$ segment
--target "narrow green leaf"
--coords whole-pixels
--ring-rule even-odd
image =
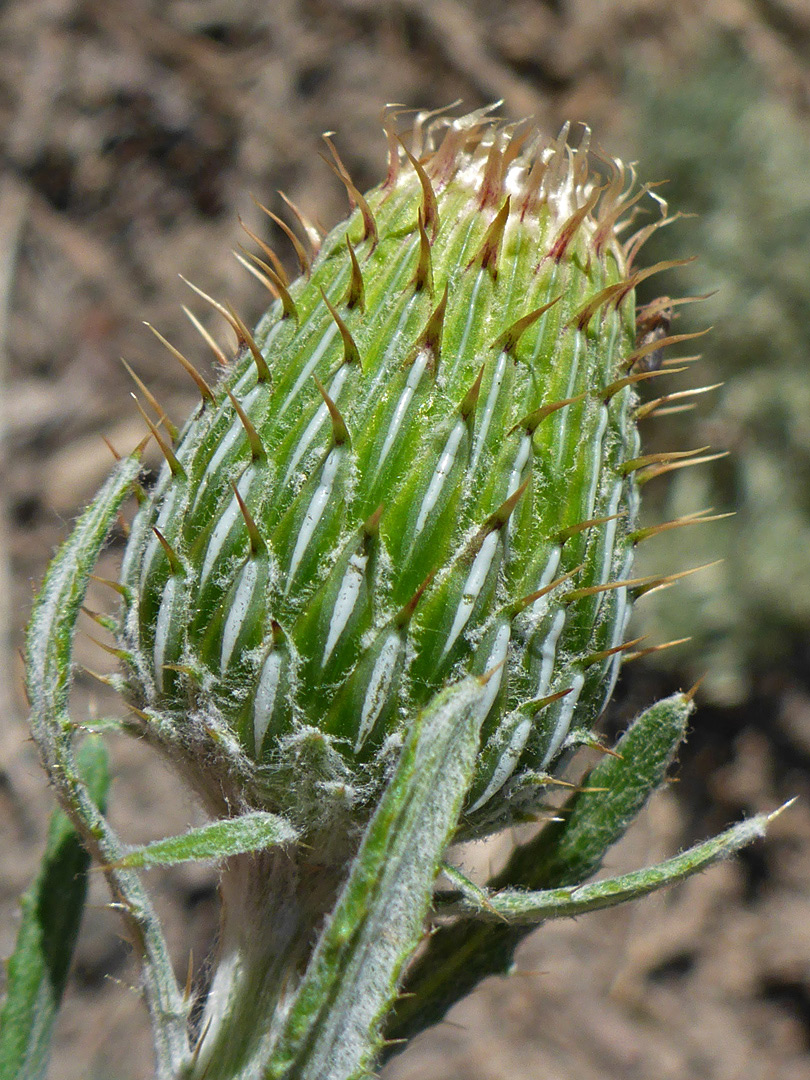
[[[45,1076],[49,1061],[52,1032],[72,958],[86,895],[89,857],[70,821],[60,809],[52,814],[45,852],[35,881],[21,899],[22,917],[14,952],[8,962],[7,996],[0,1015],[0,1080],[37,1080]],[[80,774],[96,804],[103,808],[109,783],[106,752],[99,739],[92,738],[84,741],[77,756]]]
[[[694,710],[692,700],[683,694],[675,694],[651,706],[636,718],[614,748],[617,756],[604,756],[583,781],[581,788],[566,803],[559,819],[551,822],[530,842],[516,849],[505,868],[490,885],[494,888],[545,888],[579,883],[597,871],[607,850],[622,837],[649,797],[660,785],[686,733],[689,718]]]
[[[285,819],[270,813],[257,811],[245,814],[237,818],[216,821],[181,835],[157,841],[130,851],[114,865],[118,868],[147,868],[173,865],[185,862],[227,858],[233,855],[248,853],[291,842],[297,838],[298,833]]]
[[[380,1024],[395,995],[401,969],[420,941],[433,886],[445,846],[452,835],[474,769],[481,719],[477,705],[484,687],[478,678],[469,678],[437,695],[415,722],[404,745],[397,768],[367,828],[357,856],[332,915],[318,943],[264,1076],[271,1080],[342,1080],[371,1074],[380,1044]]]
[[[592,790],[577,792],[567,803],[561,820],[549,823],[532,841],[516,849],[504,870],[487,884],[490,889],[547,889],[579,884],[597,870],[606,851],[619,838],[661,781],[683,737],[693,706],[687,695],[677,694],[650,707],[635,720],[616,746],[618,757],[606,756],[591,772],[584,786]],[[510,971],[515,950],[532,927],[483,924],[478,919],[463,919],[449,926],[438,928],[404,982],[405,995],[400,998],[385,1030],[387,1040],[409,1039],[441,1019],[454,1003],[464,997],[485,977]],[[389,1056],[400,1048],[399,1042],[391,1042]]]
[[[752,841],[765,835],[767,825],[781,810],[769,815],[757,815],[657,865],[585,885],[531,892],[508,888],[495,894],[485,891],[479,897],[462,890],[436,897],[436,913],[443,916],[473,914],[484,920],[536,925],[548,919],[571,917],[643,897],[695,874],[728,857]]]

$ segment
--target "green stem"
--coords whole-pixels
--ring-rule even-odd
[[[176,1076],[189,1055],[187,1021],[189,1004],[177,986],[166,941],[154,910],[135,872],[113,866],[127,851],[92,798],[79,773],[72,748],[75,726],[69,714],[73,645],[76,622],[91,573],[109,531],[139,469],[139,460],[133,456],[120,462],[54,558],[34,606],[26,637],[28,694],[31,704],[31,730],[58,799],[92,856],[103,865],[112,893],[126,920],[134,946],[142,960],[145,998],[153,1026],[159,1080],[167,1080]]]

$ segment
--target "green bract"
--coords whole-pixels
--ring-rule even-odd
[[[688,390],[636,406],[635,383],[665,374],[659,349],[693,335],[666,336],[673,301],[662,298],[636,313],[634,285],[668,263],[635,272],[634,256],[665,215],[619,241],[644,191],[617,161],[593,173],[587,149],[492,122],[484,112],[454,120],[417,120],[409,150],[389,131],[389,172],[383,186],[361,197],[329,142],[355,212],[322,241],[295,211],[315,250],[313,260],[295,238],[303,274],[291,284],[274,252],[260,241],[254,269],[277,299],[253,335],[233,312],[211,300],[237,333],[239,349],[230,363],[209,336],[225,372],[214,389],[172,348],[201,390],[202,405],[179,433],[136,376],[157,421],[146,420],[167,461],[151,495],[142,492],[121,572],[122,618],[96,617],[116,634],[127,677],[118,679],[137,717],[119,725],[159,747],[201,796],[210,820],[199,828],[133,850],[118,836],[81,777],[69,708],[74,630],[93,566],[139,470],[139,451],[120,462],[57,553],[37,597],[26,637],[32,734],[69,823],[104,871],[142,963],[144,997],[153,1025],[158,1080],[361,1080],[487,975],[508,972],[528,925],[641,896],[702,869],[762,834],[769,818],[760,816],[657,866],[583,886],[666,775],[694,708],[690,694],[676,694],[645,710],[548,823],[514,850],[504,869],[481,885],[447,862],[449,844],[536,814],[562,757],[591,733],[617,679],[632,596],[677,577],[630,579],[633,545],[654,532],[713,518],[699,514],[639,530],[635,525],[640,480],[700,460],[699,452],[639,454],[635,421]],[[178,985],[166,939],[138,869],[212,858],[220,862],[222,917],[217,948],[198,994]],[[0,1071],[17,1077],[22,1060],[45,1065],[60,988],[49,987],[53,912],[38,905],[27,913],[12,966]],[[52,880],[78,915],[82,899],[51,859],[32,896]],[[436,884],[442,866],[452,889]]]
[[[617,239],[617,222],[631,201],[622,165],[607,162],[608,181],[593,174],[587,151],[499,127],[475,115],[434,125],[414,154],[392,143],[387,181],[363,198],[335,159],[356,211],[324,239],[311,265],[291,284],[265,263],[261,270],[280,294],[252,337],[231,313],[242,346],[214,390],[202,383],[203,403],[166,451],[167,465],[132,529],[122,579],[128,598],[120,638],[129,657],[133,699],[148,715],[147,732],[183,758],[193,780],[205,794],[283,812],[306,826],[372,803],[415,712],[464,674],[489,674],[478,766],[463,818],[463,833],[478,834],[536,803],[543,780],[567,745],[599,715],[614,685],[629,608],[627,585],[637,500],[638,438],[632,417],[635,308],[627,248]]]

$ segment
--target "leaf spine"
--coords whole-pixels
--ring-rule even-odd
[[[174,346],[150,323],[144,322],[147,327],[168,350],[190,376],[199,390],[204,402],[211,404],[216,404],[216,400],[212,390],[204,378],[180,351]]]
[[[628,386],[636,384],[649,379],[665,375],[682,373],[687,368],[682,367],[678,368],[661,368],[648,371],[639,371],[633,374],[620,378],[609,384],[601,390],[596,391],[596,396],[606,403],[617,393]]]
[[[266,452],[260,437],[254,426],[241,405],[229,388],[225,389],[237,414],[246,432],[251,450],[252,459],[255,461],[266,457]]]
[[[184,576],[184,570],[182,562],[177,554],[157,527],[153,525],[152,531],[160,543],[167,557],[172,574],[178,576]]]
[[[245,248],[241,248],[244,253],[261,273],[263,282],[273,296],[280,299],[282,303],[283,318],[292,318],[297,326],[300,320],[296,304],[283,281],[269,265]]]
[[[247,226],[240,216],[239,221],[243,230],[261,249],[270,260],[276,276],[285,288],[289,286],[289,278],[281,260],[272,247],[271,247]],[[265,207],[260,204],[251,196],[255,204],[261,209],[268,213]]]
[[[569,218],[565,221],[548,251],[538,265],[538,270],[546,260],[561,261],[587,215],[593,210],[604,188],[596,187],[590,194],[583,206],[574,211]]]
[[[426,287],[431,296],[433,296],[434,284],[430,241],[425,229],[421,207],[417,210],[417,224],[420,242],[419,247],[419,253],[416,270],[412,279],[416,293]]]
[[[407,148],[400,138],[400,144],[416,173],[422,189],[422,218],[425,229],[430,231],[431,240],[435,240],[439,227],[439,219],[437,198],[430,178],[424,168],[417,159]]]
[[[362,240],[371,239],[370,251],[374,250],[378,242],[378,232],[376,222],[368,203],[352,181],[328,133],[324,133],[323,138],[334,158],[334,163],[322,155],[323,159],[345,186],[347,191],[351,208],[359,207],[364,225]]]
[[[628,540],[635,544],[667,531],[695,524],[715,522],[735,515],[734,511],[720,514],[711,514],[709,510],[705,510],[685,515],[679,518],[652,526],[636,530],[628,535]]]
[[[121,357],[121,362],[153,410],[157,415],[172,440],[176,440],[179,429],[172,422],[165,411],[151,392],[123,357]]]
[[[346,306],[350,309],[358,307],[361,313],[365,311],[365,293],[363,276],[352,244],[347,232],[346,241],[351,263],[351,275],[345,299]]]
[[[576,535],[593,527],[601,525],[619,519],[625,515],[622,513],[617,513],[612,515],[584,520],[576,524],[559,531],[553,538],[556,542],[562,545],[569,539]]]
[[[141,415],[164,456],[169,466],[172,475],[176,478],[185,477],[185,471],[171,448],[162,437],[157,428],[147,415],[134,394],[132,394],[133,399]]]
[[[279,189],[279,194],[284,201],[293,213],[298,223],[302,228],[312,250],[312,257],[315,258],[321,249],[321,244],[323,241],[323,234],[316,224],[297,206],[287,194]]]
[[[490,348],[512,353],[524,332],[549,310],[562,299],[562,293],[552,300],[538,307],[528,314],[518,319],[491,344]]]
[[[435,570],[431,570],[412,596],[400,610],[394,618],[394,624],[397,628],[402,629],[406,628],[412,617],[422,596],[429,586],[435,575]]]
[[[251,553],[254,557],[264,551],[266,551],[266,545],[263,539],[256,523],[235,483],[231,480],[231,486],[238,505],[246,525],[250,541]]]
[[[434,375],[440,356],[444,323],[449,293],[449,283],[446,283],[442,296],[429,318],[416,344],[413,354],[412,359],[420,352],[426,352],[430,358],[430,366]]]
[[[256,364],[259,382],[268,381],[270,377],[269,369],[252,336],[242,321],[230,306],[224,306],[215,300],[198,287],[180,275],[181,279],[198,295],[212,306],[229,324],[235,333],[239,349],[247,346],[250,350]]]
[[[476,254],[468,263],[468,267],[479,262],[481,267],[488,270],[494,281],[497,277],[497,264],[511,205],[511,196],[507,195],[505,202],[487,229],[481,246]]]
[[[685,638],[676,639],[657,645],[647,647],[643,649],[627,653],[622,660],[625,664],[642,658],[689,642],[692,637],[683,637]]]
[[[205,328],[200,321],[188,307],[181,305],[182,309],[200,335],[212,351],[216,360],[221,366],[226,368],[230,365],[226,356],[213,337]]]
[[[644,403],[637,408],[634,415],[636,420],[640,420],[657,412],[661,406],[712,391],[723,386],[722,382],[692,389],[675,392]]]
[[[254,198],[254,201],[258,208],[264,212],[285,234],[290,240],[293,246],[301,270],[301,274],[308,277],[311,270],[311,265],[307,253],[300,240],[289,226],[278,216],[263,204]]]
[[[344,321],[328,298],[323,288],[319,288],[324,301],[340,333],[343,342],[344,358],[344,363],[355,363],[362,369],[362,364],[356,344],[353,337]]]
[[[654,340],[641,347],[620,362],[620,367],[627,370],[648,354],[677,343],[702,337],[713,328],[709,327],[701,331],[683,334],[674,335]],[[679,358],[678,363],[684,362]]]
[[[626,652],[645,639],[641,636],[616,646],[587,655],[581,662],[581,666],[586,669],[610,657],[621,653]]]
[[[349,433],[343,417],[336,405],[317,376],[313,375],[313,379],[329,411],[332,424],[333,441],[335,445],[340,446],[350,442]]]
[[[533,434],[542,421],[555,412],[572,404],[582,401],[589,395],[586,391],[578,395],[539,407],[528,414],[515,424],[506,434],[511,434],[520,427],[524,428],[529,435]]]
[[[477,376],[474,382],[458,406],[458,410],[463,419],[467,420],[474,415],[479,397],[484,372],[486,364],[484,363],[480,368]]]
[[[552,581],[540,589],[523,597],[511,606],[510,612],[513,617],[527,608],[562,585],[573,579],[583,569],[585,564],[583,563]]]
[[[625,476],[649,465],[660,463],[667,464],[671,462],[693,457],[705,452],[710,447],[704,446],[688,451],[681,451],[659,452],[641,456],[624,462],[619,468],[620,474]]]
[[[654,465],[642,470],[637,474],[636,480],[641,486],[656,477],[672,471],[703,464],[729,456],[729,451],[723,451],[714,454],[695,457],[689,460],[670,462],[659,465]]]

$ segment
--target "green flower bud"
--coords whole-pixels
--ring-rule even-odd
[[[637,502],[638,437],[633,419],[635,323],[631,244],[619,241],[619,222],[635,198],[621,163],[605,162],[606,179],[594,174],[587,150],[497,125],[481,114],[434,122],[410,153],[391,136],[389,170],[384,184],[362,197],[334,155],[355,212],[324,239],[312,262],[292,284],[260,258],[259,271],[279,296],[253,333],[224,308],[239,337],[239,350],[214,389],[201,380],[202,404],[171,444],[160,434],[168,464],[134,522],[121,579],[128,597],[119,642],[129,658],[131,700],[144,712],[147,735],[173,755],[214,810],[241,805],[281,812],[308,829],[330,824],[339,815],[367,816],[387,776],[411,718],[442,689],[472,672],[488,679],[477,773],[463,818],[464,836],[479,835],[535,807],[560,755],[599,717],[615,683],[630,605],[629,577]]]

